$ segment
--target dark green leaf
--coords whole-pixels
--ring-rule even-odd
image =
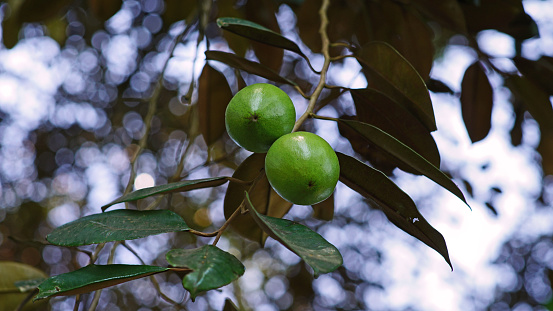
[[[303,259],[307,264],[313,268],[315,277],[321,274],[332,272],[342,265],[343,259],[338,249],[327,241],[321,236],[307,227],[298,223],[288,220],[263,215],[257,212],[251,201],[249,196],[246,191],[246,205],[256,223],[271,237],[279,242]]]
[[[273,190],[265,176],[258,176],[263,173],[266,153],[254,153],[242,162],[233,175],[233,177],[242,180],[256,180],[255,184],[248,185],[230,182],[224,200],[224,211],[225,217],[227,220],[244,201],[244,191],[249,191],[252,202],[258,207],[259,213],[279,218],[283,217],[289,210],[293,204],[283,199]],[[231,223],[231,228],[243,236],[253,241],[259,242],[262,246],[267,236],[256,224],[253,220],[250,214],[240,214]]]
[[[429,178],[451,192],[468,205],[463,194],[451,179],[426,159],[404,144],[385,132],[372,125],[352,120],[346,120],[338,119],[342,124],[347,126],[356,131],[372,143],[388,153],[399,161]]]
[[[385,94],[403,106],[420,120],[429,131],[436,131],[436,127],[433,109],[429,93],[424,82],[421,77],[409,62],[392,47],[388,44],[383,42],[373,42],[366,45],[356,53],[357,59],[365,71],[369,86]]]
[[[505,79],[505,84],[513,93],[521,101],[532,116],[539,124],[541,128],[553,128],[553,108],[548,94],[542,89],[526,78],[517,76],[510,76]]]
[[[438,252],[446,261],[451,266],[446,243],[442,235],[430,225],[420,213],[412,199],[404,192],[392,181],[381,172],[372,168],[353,158],[344,154],[337,152],[338,158],[340,162],[340,181],[369,200],[374,207],[378,207],[385,213],[389,220],[399,228],[421,241]]]
[[[46,280],[46,276],[44,277],[43,277],[32,279],[21,281],[14,282],[14,285],[22,292],[29,292],[35,289],[37,289],[40,284]]]
[[[470,138],[473,143],[477,142],[485,138],[488,134],[491,128],[491,122],[493,102],[493,89],[481,64],[477,61],[468,67],[464,75],[461,86],[462,90],[460,99],[463,119]]]
[[[45,238],[52,244],[63,246],[76,246],[142,238],[147,236],[170,232],[187,231],[190,229],[181,217],[172,211],[164,210],[142,211],[122,209],[96,214],[83,217],[63,225],[55,229]]]
[[[283,36],[271,30],[253,22],[238,18],[226,17],[216,19],[218,26],[223,29],[253,40],[270,45],[288,50],[298,54],[307,60],[307,56],[303,53],[297,44]]]
[[[89,265],[77,270],[51,277],[42,283],[39,287],[39,293],[33,300],[41,299],[53,296],[63,296],[81,294],[112,286],[151,275],[170,270],[169,268],[155,266],[137,265],[111,264],[113,265]]]
[[[202,292],[221,287],[230,283],[243,275],[245,268],[241,262],[234,256],[211,245],[205,245],[197,249],[176,249],[169,251],[166,255],[167,262],[172,266],[188,268],[194,270],[183,278],[183,286],[190,292],[192,299]]]
[[[440,155],[436,144],[432,136],[420,121],[394,100],[382,93],[373,89],[368,88],[366,89],[352,89],[350,92],[354,101],[359,121],[371,124],[391,135],[417,152],[435,166],[440,168]]]
[[[151,187],[140,189],[125,195],[105,205],[100,208],[104,211],[111,206],[119,203],[133,201],[156,195],[177,192],[184,192],[198,189],[218,186],[225,183],[230,179],[227,177],[214,177],[212,178],[208,178],[196,180],[188,180]]]
[[[280,83],[287,84],[295,86],[298,85],[294,82],[281,76],[266,66],[262,64],[248,60],[239,56],[229,53],[218,51],[206,51],[205,54],[207,60],[214,60],[222,62],[232,67],[240,69],[245,71],[251,74],[254,74],[267,79],[273,81]]]
[[[232,97],[232,92],[224,75],[207,64],[206,64],[199,78],[198,85],[198,102],[199,122],[200,132],[203,136],[205,141],[208,146],[212,144],[224,134],[225,130],[225,111],[228,104]]]

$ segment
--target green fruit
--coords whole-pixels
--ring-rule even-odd
[[[326,199],[333,193],[339,178],[339,162],[336,154],[330,145],[322,138],[313,133],[305,132],[294,132],[283,136],[276,140],[268,151],[265,161],[265,171],[270,184],[279,195],[288,201],[300,205],[310,205],[318,203]]]
[[[231,100],[228,105],[225,114],[225,122],[227,131],[230,137],[240,146],[250,151],[262,153],[267,152],[274,141],[283,135],[291,132],[294,126],[296,115],[294,106],[288,95],[283,91],[277,87],[270,84],[260,83],[248,86],[239,91]]]

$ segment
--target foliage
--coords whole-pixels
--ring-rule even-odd
[[[341,252],[313,228],[313,219],[303,219],[299,222],[283,219],[293,206],[273,192],[263,171],[265,154],[250,154],[234,145],[225,131],[224,113],[229,100],[239,89],[257,82],[268,82],[281,86],[297,102],[308,101],[293,130],[315,131],[331,121],[351,147],[336,149],[340,164],[340,182],[364,198],[366,207],[381,210],[392,224],[437,251],[453,269],[444,237],[426,221],[414,200],[392,181],[394,169],[425,176],[467,204],[465,195],[453,180],[460,177],[442,167],[439,152],[431,132],[438,130],[430,92],[455,93],[460,98],[462,117],[472,143],[485,139],[490,131],[495,88],[489,78],[497,76],[512,95],[513,110],[517,117],[511,129],[511,142],[516,146],[522,142],[522,122],[527,111],[540,127],[541,140],[537,150],[541,155],[544,175],[553,175],[553,110],[549,97],[553,94],[551,57],[530,60],[520,55],[522,41],[539,36],[535,22],[525,13],[521,1],[458,1],[454,0],[368,1],[353,0],[245,1],[102,1],[50,1],[46,6],[39,0],[11,1],[3,4],[2,41],[6,49],[16,48],[33,29],[56,40],[64,52],[94,59],[98,64],[78,73],[85,77],[87,88],[72,87],[71,80],[57,91],[58,106],[87,102],[99,121],[88,128],[85,121],[66,124],[50,118],[29,131],[29,141],[35,150],[33,172],[26,177],[29,183],[47,185],[48,193],[38,197],[19,195],[11,204],[23,211],[29,205],[49,210],[70,202],[79,206],[79,218],[54,229],[46,237],[49,246],[71,247],[71,254],[88,254],[87,261],[68,265],[69,270],[35,284],[39,291],[35,299],[77,294],[76,305],[83,303],[82,294],[149,276],[165,303],[179,305],[164,294],[153,275],[162,272],[179,276],[192,298],[234,282],[244,273],[247,255],[263,247],[268,236],[294,253],[307,264],[314,277],[334,272],[345,276]],[[102,206],[89,206],[85,195],[76,195],[71,189],[70,177],[90,174],[93,155],[120,150],[128,164],[117,177],[125,181],[118,198]],[[433,61],[450,41],[461,36],[465,45],[476,52],[477,58],[465,71],[460,92],[453,92],[445,83],[430,78]],[[493,57],[481,50],[475,36],[490,28],[514,37],[517,53],[511,58],[517,70],[507,71],[496,66]],[[175,239],[165,244],[164,256],[147,263],[125,241],[153,236],[170,232]],[[110,46],[123,32],[135,37],[135,52],[126,63],[107,54]],[[367,84],[362,88],[351,88],[332,76],[331,68],[340,66],[356,68],[354,74]],[[313,208],[315,217],[329,221],[334,217],[334,200],[341,200],[338,193]],[[124,246],[138,258],[142,265],[113,264],[117,248]],[[132,191],[139,172],[150,172],[158,185]],[[171,62],[178,62],[184,57],[193,63],[180,74],[170,74]],[[45,234],[35,222],[36,233],[19,234],[27,241]],[[285,11],[297,24],[284,30]],[[18,188],[16,182],[1,178],[3,188]],[[213,224],[208,212],[221,214],[222,223]],[[100,290],[88,303],[91,310],[99,303]],[[233,243],[226,249],[216,247],[223,237]],[[302,295],[301,283],[293,281],[298,302]],[[127,17],[129,24],[121,31],[115,23]],[[123,202],[126,209],[105,210]],[[236,309],[232,302],[227,301],[224,309]],[[203,68],[198,76],[194,69],[198,63]],[[203,190],[208,199],[194,197]],[[297,275],[306,278],[305,266]],[[209,209],[211,202],[223,208]],[[145,169],[153,161],[155,169]],[[44,244],[32,246],[44,250]],[[239,307],[245,306],[238,296]]]

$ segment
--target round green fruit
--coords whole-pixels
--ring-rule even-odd
[[[300,205],[310,205],[318,203],[326,199],[333,193],[339,178],[340,171],[338,157],[330,145],[322,138],[315,134],[308,132],[294,132],[283,136],[276,140],[267,153],[265,161],[265,171],[270,184],[279,195],[288,201]]]
[[[238,145],[250,151],[255,152],[263,153],[268,151],[273,142],[283,135],[291,132],[294,126],[296,117],[295,108],[291,100],[287,94],[279,88],[270,84],[260,83],[248,86],[239,91],[231,100],[228,105],[225,114],[225,123],[228,134]]]

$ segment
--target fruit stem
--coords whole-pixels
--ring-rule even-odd
[[[321,21],[321,24],[319,30],[319,34],[321,35],[322,47],[322,53],[324,57],[324,61],[318,85],[317,86],[310,98],[308,107],[301,117],[296,122],[292,131],[293,132],[297,131],[303,123],[309,116],[313,111],[316,103],[326,83],[326,78],[327,72],[329,68],[331,60],[329,53],[329,49],[330,43],[327,32],[328,21],[327,12],[330,2],[330,0],[323,0],[319,13]]]

